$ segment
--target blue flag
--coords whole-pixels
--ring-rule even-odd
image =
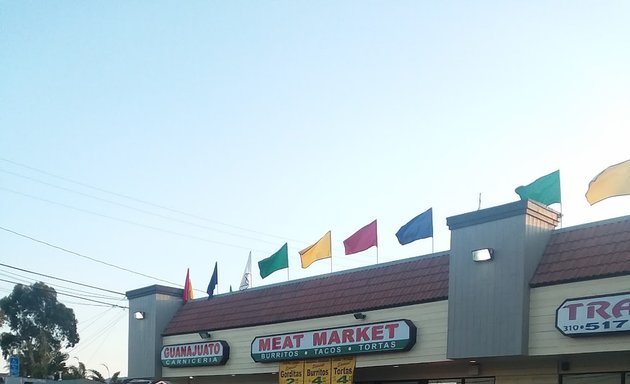
[[[400,244],[404,245],[420,239],[431,237],[433,236],[432,213],[432,208],[429,209],[414,218],[406,224],[401,227],[396,234],[396,235]]]
[[[215,287],[218,285],[218,275],[217,262],[215,262],[214,270],[207,289],[208,297],[208,299],[212,298]]]

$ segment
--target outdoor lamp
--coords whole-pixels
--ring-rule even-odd
[[[494,256],[494,249],[490,248],[483,248],[481,249],[474,250],[473,249],[472,254],[473,261],[477,262],[488,261],[492,260]]]
[[[353,314],[354,318],[358,320],[364,320],[366,318],[366,314],[359,312]]]
[[[208,331],[202,331],[198,333],[201,338],[206,340],[211,339],[211,333]]]

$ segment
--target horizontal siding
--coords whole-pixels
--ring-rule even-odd
[[[365,312],[368,316],[364,323],[370,323],[400,319],[409,319],[415,324],[418,330],[416,345],[408,352],[380,353],[357,356],[357,367],[365,367],[395,365],[441,361],[446,361],[447,315],[447,301],[440,301],[391,309]],[[291,332],[295,332],[353,325],[361,325],[350,314],[325,318],[304,320],[294,322],[212,332],[212,340],[224,340],[230,345],[230,358],[225,366],[207,367],[172,368],[163,368],[162,377],[177,377],[211,375],[229,375],[236,374],[241,375],[277,372],[278,368],[278,363],[255,363],[251,357],[251,343],[254,337]],[[163,345],[197,342],[201,341],[198,333],[163,337]]]
[[[557,371],[557,364],[555,359],[537,360],[528,359],[509,362],[492,362],[480,365],[482,368],[480,373],[484,376],[493,376],[497,378],[495,384],[558,384],[559,378]]]
[[[555,327],[555,311],[565,299],[606,294],[612,294],[630,291],[630,279],[627,275],[605,279],[577,282],[552,286],[533,288],[530,296],[529,355],[548,355],[599,352],[630,351],[630,334],[620,335],[608,335],[572,338],[562,335]]]

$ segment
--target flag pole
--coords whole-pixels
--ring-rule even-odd
[[[378,246],[376,246],[376,264],[380,263],[379,262],[378,251]]]
[[[330,272],[332,275],[333,270],[333,266],[332,259],[333,261],[332,246],[332,240],[331,238],[330,245],[330,250],[329,248],[330,254]]]
[[[432,253],[434,253],[434,238],[432,235],[431,239],[432,237]]]

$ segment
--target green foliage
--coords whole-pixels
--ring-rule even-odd
[[[75,346],[79,341],[79,336],[77,332],[77,322],[73,310],[58,302],[56,290],[41,282],[27,286],[20,284],[16,285],[10,295],[0,299],[0,326],[8,326],[10,332],[0,333],[0,346],[3,358],[7,358],[11,355],[16,355],[20,357],[21,365],[21,375],[36,378],[45,378],[59,371],[65,371],[65,361],[69,357],[65,354],[61,353],[61,349]]]
[[[86,368],[85,364],[81,362],[78,362],[78,366],[70,366],[66,368],[68,369],[64,372],[63,377],[65,379],[86,379],[88,374],[88,370]]]
[[[116,371],[109,380],[109,383],[112,384],[122,383],[122,381],[123,380],[119,379],[120,371]]]
[[[88,370],[89,372],[88,379],[99,382],[104,383],[107,381],[105,379],[100,372],[94,369],[90,369]]]

